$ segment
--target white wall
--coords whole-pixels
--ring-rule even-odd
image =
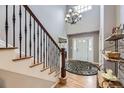
[[[120,23],[120,5],[116,5],[116,25],[119,25]]]
[[[120,23],[123,24],[124,24],[124,5],[120,6]]]
[[[66,37],[65,27],[65,23],[64,18],[66,10],[66,6],[62,5],[34,5],[30,6],[30,7],[34,13],[38,18],[50,34],[54,39],[57,43],[58,41],[58,37],[61,36]]]
[[[82,15],[82,20],[76,24],[73,25],[66,23],[67,25],[67,34],[72,34],[85,32],[98,31],[100,27],[100,6],[98,5],[93,5],[92,8],[93,9],[86,12],[83,12]],[[73,7],[71,6],[67,8]]]

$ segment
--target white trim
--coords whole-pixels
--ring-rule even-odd
[[[99,41],[99,64],[104,64],[104,60],[102,56],[102,51],[104,48],[104,6],[102,4],[100,7],[100,28]],[[104,68],[104,65],[102,65],[102,68]]]

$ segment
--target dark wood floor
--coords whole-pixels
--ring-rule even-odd
[[[96,75],[92,76],[83,76],[74,74],[67,72],[67,84],[65,85],[61,85],[59,84],[55,87],[60,88],[96,88],[97,86],[97,80]]]

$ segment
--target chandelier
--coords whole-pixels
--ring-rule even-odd
[[[72,24],[75,24],[82,19],[82,17],[81,13],[80,13],[76,11],[72,8],[70,9],[69,10],[65,17],[65,22]]]

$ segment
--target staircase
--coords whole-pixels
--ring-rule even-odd
[[[36,87],[31,85],[39,85],[34,81],[30,81],[30,83],[30,84],[26,86],[15,84],[15,86],[11,86],[14,84],[9,84],[8,82],[11,77],[14,80],[20,77],[22,77],[21,75],[25,76],[26,77],[25,82],[26,83],[24,84],[29,83],[28,81],[31,80],[30,77],[33,78],[38,79],[40,84],[38,87],[50,87],[54,85],[59,80],[60,74],[61,72],[61,77],[64,78],[66,74],[65,73],[65,56],[64,49],[60,49],[56,42],[54,40],[48,32],[35,15],[30,8],[26,5],[20,6],[22,5],[17,6],[13,5],[14,6],[10,6],[6,5],[7,6],[0,6],[1,15],[0,18],[0,23],[1,21],[0,28],[0,71],[1,75],[0,76],[0,81],[2,77],[2,79],[8,84],[4,87]],[[11,76],[8,80],[4,79],[7,75],[1,74],[4,72]],[[18,77],[14,76],[14,78],[12,77],[13,73],[16,73]],[[61,64],[62,61],[62,66]]]

